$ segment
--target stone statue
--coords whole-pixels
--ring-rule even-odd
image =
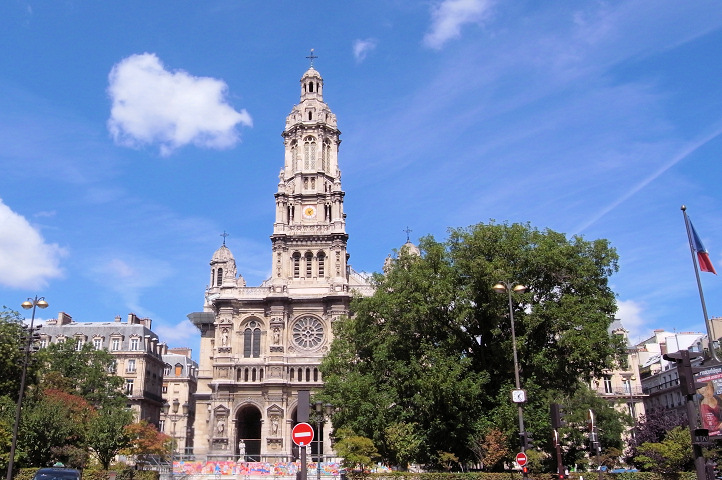
[[[278,345],[280,342],[280,330],[278,327],[274,327],[273,332],[273,343],[274,345]]]
[[[246,449],[245,443],[243,439],[241,439],[238,444],[239,450],[239,461],[245,461]]]
[[[277,436],[279,432],[279,423],[278,419],[275,415],[271,420],[271,432],[273,436]]]
[[[222,419],[218,421],[217,426],[217,432],[219,436],[222,436],[225,430],[225,423]]]

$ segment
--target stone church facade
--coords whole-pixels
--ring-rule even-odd
[[[233,255],[225,243],[212,255],[203,311],[188,315],[201,334],[200,358],[197,391],[195,395],[194,454],[197,459],[265,461],[283,461],[297,458],[298,452],[291,440],[291,430],[296,423],[298,390],[310,390],[312,394],[323,387],[323,379],[318,368],[332,341],[332,324],[347,313],[353,293],[371,294],[371,288],[365,277],[353,271],[348,263],[346,219],[338,158],[340,135],[335,116],[323,99],[323,78],[312,66],[301,77],[300,101],[287,117],[283,137],[285,155],[275,196],[275,218],[271,240],[271,277],[257,287],[248,287],[237,271]],[[331,456],[328,428],[318,433],[310,453]]]

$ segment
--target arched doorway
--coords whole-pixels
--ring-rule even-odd
[[[237,456],[245,458],[239,458],[240,461],[261,461],[261,413],[259,409],[252,405],[248,405],[243,407],[238,411],[236,419],[236,426],[237,430],[236,435],[237,439],[235,449]]]

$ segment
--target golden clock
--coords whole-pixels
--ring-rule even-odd
[[[310,206],[305,206],[303,209],[303,214],[304,218],[309,218],[307,219],[315,218],[316,214],[316,207],[314,206],[308,205]]]

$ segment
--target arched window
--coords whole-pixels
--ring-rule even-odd
[[[217,273],[217,278],[216,282],[217,286],[221,286],[222,282],[223,273],[223,269],[222,268],[218,268]]]
[[[211,273],[210,286],[212,286],[214,285],[216,276],[215,275],[215,268],[213,268]]]
[[[316,161],[316,144],[314,136],[307,136],[304,140],[304,154],[305,158],[304,161],[304,169],[315,169]]]
[[[325,256],[324,252],[319,252],[317,257],[318,259],[318,277],[322,279],[325,275]]]
[[[312,93],[313,93],[314,89],[314,84],[313,82],[309,82],[308,86],[309,88],[309,92]]]
[[[325,139],[323,143],[322,152],[322,170],[327,173],[330,169],[330,152],[331,148],[329,139]]]
[[[306,278],[311,278],[313,274],[313,255],[311,252],[307,252],[305,256]]]
[[[295,252],[293,255],[293,277],[295,278],[299,278],[300,276],[300,258],[301,256],[299,252]]]
[[[300,169],[300,165],[298,163],[297,165],[298,157],[298,145],[296,139],[292,140],[290,145],[291,155],[291,164],[294,169]]]
[[[244,358],[256,358],[260,357],[260,349],[261,331],[257,322],[255,321],[249,322],[244,331]]]

